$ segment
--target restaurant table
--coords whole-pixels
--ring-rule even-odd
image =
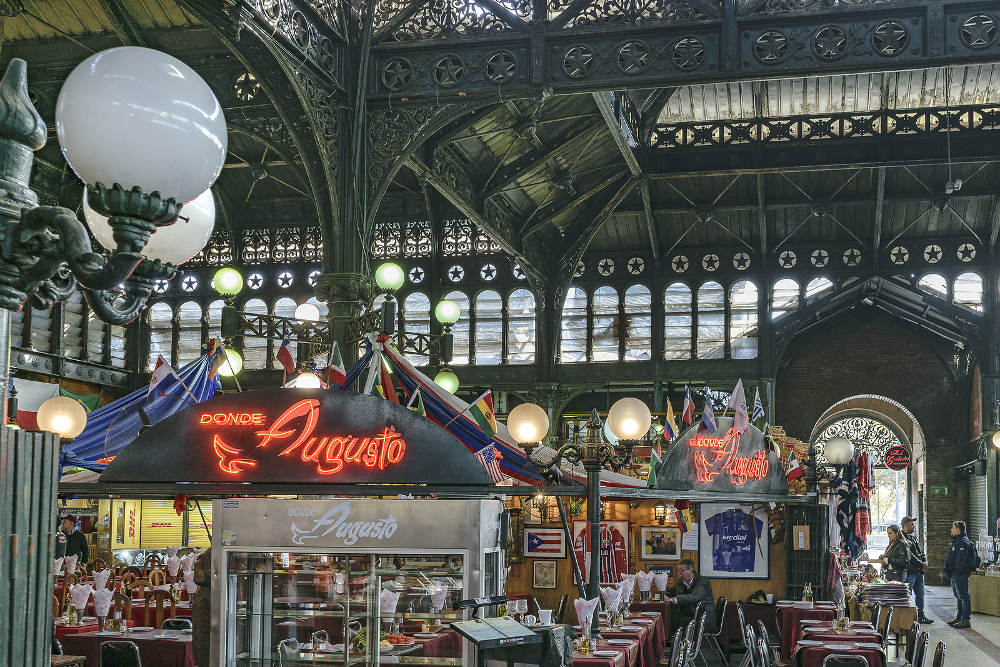
[[[830,654],[846,654],[863,656],[868,662],[869,667],[886,667],[886,658],[884,652],[878,648],[861,648],[850,642],[851,648],[839,648],[836,641],[822,646],[807,646],[797,645],[794,654],[793,667],[821,667],[824,659]]]
[[[630,610],[634,615],[643,612],[660,612],[663,622],[664,632],[668,633],[670,628],[670,603],[666,601],[651,601],[642,602],[632,602],[630,606]]]
[[[662,620],[658,618],[649,618],[655,622],[649,625],[635,624],[641,630],[626,630],[622,629],[614,630],[602,625],[600,632],[602,638],[609,639],[629,639],[639,642],[639,667],[655,667],[663,654],[663,643],[656,641],[657,634],[656,629],[658,624],[662,626]],[[623,625],[634,625],[626,621]]]
[[[791,659],[794,646],[799,638],[799,632],[802,620],[833,621],[836,613],[835,609],[815,606],[809,609],[805,609],[792,606],[777,608],[777,618],[780,629],[781,645],[781,657],[785,660]]]
[[[54,637],[60,640],[65,636],[87,632],[96,632],[99,626],[97,620],[92,621],[86,621],[76,625],[68,626],[57,621],[55,626]],[[133,622],[129,621],[129,626],[134,626]]]
[[[86,656],[86,667],[99,667],[99,653],[101,643],[108,641],[130,641],[136,643],[139,649],[141,664],[145,667],[194,667],[195,664],[190,633],[182,633],[178,631],[157,631],[166,637],[154,637],[154,631],[130,632],[124,635],[98,635],[94,633],[81,633],[67,636],[62,641],[65,653]]]
[[[871,625],[850,627],[843,632],[836,632],[831,624],[808,625],[801,626],[800,633],[801,639],[820,641],[839,642],[852,642],[881,643],[881,637]]]
[[[982,613],[1000,617],[1000,576],[993,576],[976,574],[970,577],[969,584],[969,589],[972,600],[971,610],[975,613]]]
[[[425,657],[440,657],[457,658],[461,656],[462,642],[461,636],[455,631],[449,629],[446,629],[435,632],[437,636],[432,638],[412,637],[417,643],[422,645],[422,655]]]
[[[148,622],[146,614],[147,606],[145,600],[133,600],[130,613],[131,615],[130,619],[133,625],[138,626],[145,626],[151,624],[155,621],[155,617],[156,609],[154,604],[149,610],[149,615]],[[176,618],[190,618],[192,614],[191,602],[178,602],[176,605]],[[170,609],[169,604],[164,604],[164,619],[169,618]]]
[[[86,656],[66,655],[52,655],[50,663],[51,667],[86,667]]]
[[[914,605],[892,605],[893,617],[890,630],[892,634],[904,634],[909,631],[913,624],[917,620],[918,610]],[[862,620],[872,621],[872,608],[865,604],[860,604],[856,599],[852,599],[850,617]]]
[[[764,622],[768,631],[775,638],[781,636],[778,627],[776,615],[776,605],[772,603],[765,604],[751,603],[743,603],[745,621],[757,630],[759,620]],[[728,654],[731,645],[735,644],[741,648],[744,644],[742,630],[739,626],[739,620],[735,601],[730,601],[727,605],[724,624],[719,639],[719,643]]]
[[[574,653],[572,663],[576,667],[640,667],[641,646],[640,642],[629,638],[630,644],[626,646],[615,646],[608,643],[606,639],[622,639],[613,637],[607,637],[603,636],[594,650],[601,651],[612,651],[619,654],[615,658]]]

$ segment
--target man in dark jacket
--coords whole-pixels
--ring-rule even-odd
[[[967,536],[966,531],[966,525],[964,521],[954,521],[951,528],[952,542],[947,554],[944,569],[945,573],[950,579],[954,594],[957,600],[957,617],[948,624],[956,628],[970,628],[971,608],[971,598],[969,592],[969,578],[971,574],[979,566],[979,559],[974,546]]]
[[[707,613],[705,627],[706,631],[714,630],[716,624],[714,598],[710,582],[694,571],[694,562],[687,558],[679,560],[676,569],[676,576],[677,584],[668,588],[667,593],[673,606],[670,613],[671,627],[671,632],[678,627],[683,627],[690,621],[694,619],[698,603],[705,602],[704,609]]]
[[[55,557],[78,556],[78,563],[86,565],[89,561],[89,547],[86,538],[76,527],[76,516],[68,515],[61,519],[61,530],[56,534]]]
[[[911,517],[905,517],[902,521],[902,529],[904,537],[908,542],[910,558],[907,568],[906,582],[913,591],[918,612],[918,622],[922,624],[930,624],[934,622],[924,614],[925,590],[924,574],[928,563],[927,558],[921,547],[915,531],[915,519]]]

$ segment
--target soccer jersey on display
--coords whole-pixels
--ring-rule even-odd
[[[704,521],[708,533],[712,538],[713,570],[727,572],[753,572],[755,567],[755,559],[757,540],[762,536],[763,522],[740,509],[731,509],[715,514]]]

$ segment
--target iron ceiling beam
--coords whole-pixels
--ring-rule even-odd
[[[138,23],[121,0],[98,0],[100,6],[111,23],[115,33],[125,46],[149,46]]]

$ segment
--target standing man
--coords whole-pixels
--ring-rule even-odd
[[[78,563],[86,565],[89,561],[89,548],[86,538],[76,527],[76,516],[68,515],[62,518],[60,523],[61,529],[56,535],[56,542],[55,557],[78,556]]]
[[[969,592],[969,576],[979,567],[979,559],[974,546],[967,536],[966,531],[966,525],[964,521],[954,521],[951,528],[952,542],[947,554],[944,569],[945,573],[949,576],[954,594],[957,600],[957,617],[948,624],[956,628],[970,628],[971,608],[971,598]]]
[[[918,611],[918,622],[922,624],[930,624],[934,622],[924,614],[925,590],[925,573],[928,562],[915,533],[915,518],[907,516],[902,519],[902,527],[903,535],[909,546],[910,557],[907,568],[906,582],[914,593],[915,601]]]
[[[678,583],[667,590],[669,599],[673,606],[670,613],[670,619],[672,627],[671,632],[680,627],[684,627],[689,621],[694,620],[698,604],[704,602],[704,609],[707,613],[705,627],[706,632],[714,630],[716,624],[714,600],[710,582],[694,571],[694,563],[691,559],[685,558],[677,562],[676,570]]]

